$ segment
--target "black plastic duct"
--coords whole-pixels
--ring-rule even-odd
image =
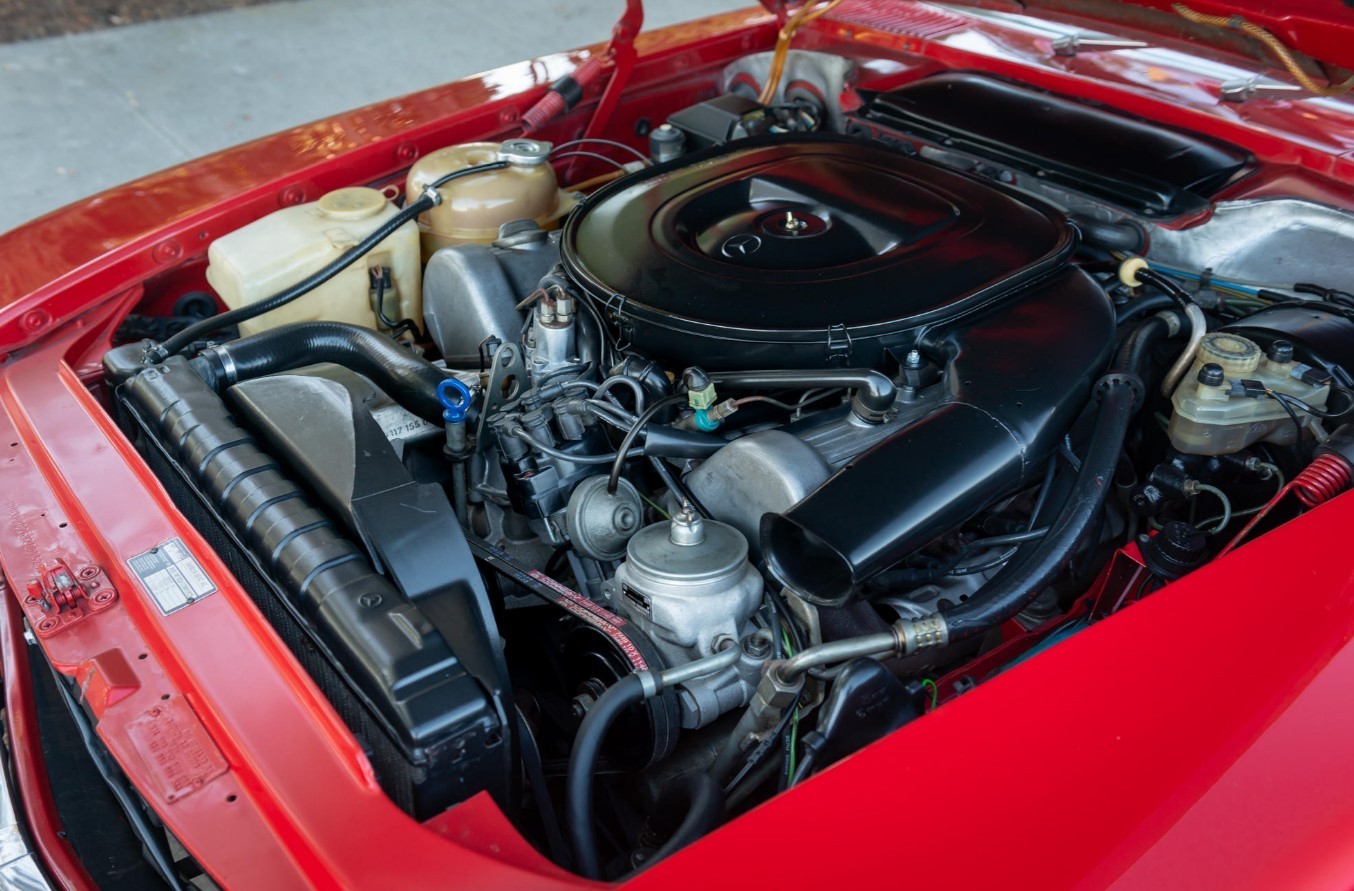
[[[1114,342],[1115,316],[1105,292],[1080,270],[1069,269],[986,313],[923,336],[918,347],[932,360],[945,363],[947,395],[936,411],[896,432],[848,464],[789,512],[763,516],[760,536],[771,570],[788,586],[818,605],[840,605],[848,600],[861,583],[960,524],[996,500],[1030,484],[1086,402],[1096,376],[1106,365]]]

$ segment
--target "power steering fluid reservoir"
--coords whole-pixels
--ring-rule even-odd
[[[552,144],[528,139],[514,139],[501,143],[480,142],[457,145],[437,150],[418,160],[407,173],[406,196],[417,197],[424,188],[445,175],[466,168],[505,160],[509,166],[452,180],[439,188],[443,202],[418,218],[425,261],[439,248],[462,243],[491,243],[498,238],[500,225],[517,220],[532,220],[543,229],[553,229],[575,203],[571,195],[560,190],[548,157]]]
[[[686,505],[667,523],[655,523],[640,530],[627,542],[626,559],[607,588],[615,608],[627,616],[661,648],[684,659],[712,654],[715,642],[723,637],[739,638],[761,600],[762,580],[748,560],[748,542],[734,527],[717,521],[701,519]]]
[[[367,187],[337,189],[314,202],[278,210],[214,241],[208,251],[207,281],[231,310],[269,297],[313,274],[357,244],[399,211],[381,192]],[[378,292],[382,298],[382,313],[388,320],[422,319],[422,270],[416,224],[410,220],[377,245],[372,251],[322,285],[283,307],[240,324],[243,336],[291,322],[320,320],[346,322],[373,329],[388,327],[380,323],[373,303]]]

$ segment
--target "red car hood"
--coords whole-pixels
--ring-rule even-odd
[[[1236,0],[1227,3],[1216,0],[1189,0],[1183,4],[1168,0],[991,0],[960,0],[955,5],[985,8],[1035,15],[1046,14],[1055,19],[1074,19],[1118,33],[1127,29],[1222,46],[1242,50],[1269,62],[1275,57],[1255,39],[1241,36],[1237,31],[1210,25],[1194,25],[1184,20],[1173,7],[1184,6],[1197,13],[1226,17],[1238,16],[1273,33],[1290,49],[1321,63],[1354,70],[1354,9],[1339,0],[1286,0],[1272,3],[1265,0]],[[760,0],[772,12],[782,13],[786,4],[781,0]],[[1347,78],[1347,72],[1334,72],[1331,80],[1338,82]],[[1311,73],[1321,74],[1318,66]]]
[[[775,887],[1088,887],[1348,887],[1354,871],[1354,714],[1354,580],[1346,531],[1354,527],[1354,493],[1345,495],[916,722],[639,876],[635,888],[689,888],[715,881]],[[128,728],[172,691],[184,690],[229,763],[235,791],[170,801],[148,792],[167,824],[208,867],[235,887],[432,887],[443,883],[498,888],[572,881],[532,853],[483,799],[432,828],[416,825],[381,797],[355,741],[81,382],[97,382],[108,316],[136,302],[142,282],[202,256],[211,239],[290,202],[356,182],[373,182],[425,151],[509,129],[519,110],[588,54],[579,52],[541,58],[296,128],[93,197],[0,237],[0,509],[0,555],[8,567],[28,567],[42,547],[81,554],[118,572],[124,597],[112,621],[54,661],[108,674],[99,731],[144,776]],[[1074,83],[1086,94],[1238,140],[1275,167],[1274,191],[1318,196],[1351,181],[1349,128],[1341,109],[1295,104],[1220,107],[1215,94],[1181,74],[1160,96],[1147,96],[1148,63],[1125,69],[1123,85],[1048,66],[1047,41],[1021,48],[1012,38],[1012,55],[992,67],[1052,87]],[[744,11],[640,37],[639,83],[723,63],[728,56],[772,45],[775,27],[763,11]],[[173,618],[146,610],[122,560],[178,534],[192,541],[222,580],[222,594]],[[1293,0],[1284,10],[1252,0],[1233,6],[1190,0],[1201,13],[1242,13],[1295,48],[1332,64],[1354,65],[1354,13],[1335,0]],[[1223,29],[1190,28],[1162,2],[1033,0],[1025,6],[987,4],[1014,13],[1041,6],[1049,16],[1113,32],[1205,35],[1273,60],[1263,45]],[[975,64],[967,50],[852,25],[883,54],[904,47],[955,67]],[[0,589],[0,650],[7,680],[23,676],[19,599]],[[10,738],[33,743],[14,702],[5,713]],[[30,823],[46,802],[36,793],[23,799]],[[820,35],[821,46],[843,46],[844,27]],[[856,6],[904,7],[898,0],[854,0]]]

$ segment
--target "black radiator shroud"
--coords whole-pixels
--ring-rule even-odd
[[[437,552],[421,551],[427,559],[398,561],[418,570],[408,592],[375,571],[369,558],[297,484],[184,359],[175,357],[133,376],[116,391],[118,419],[185,515],[208,540],[367,751],[381,786],[400,807],[423,819],[480,791],[488,791],[509,813],[515,801],[516,761],[511,702],[501,644],[482,580],[444,493],[436,486],[412,483],[389,491],[377,538],[408,547],[402,527],[421,522],[424,536],[435,533]],[[120,358],[115,349],[104,364],[115,379]],[[389,458],[403,469],[392,448]],[[401,523],[401,513],[418,515]]]

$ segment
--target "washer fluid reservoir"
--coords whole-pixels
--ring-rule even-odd
[[[270,297],[324,267],[396,214],[399,210],[378,190],[355,186],[330,192],[315,202],[281,209],[218,239],[209,247],[207,281],[231,310]],[[283,307],[239,325],[243,336],[291,322],[320,320],[352,323],[373,329],[383,329],[374,310],[378,269],[380,274],[383,312],[388,320],[422,319],[422,273],[417,226],[411,221],[403,225],[362,258],[319,287]]]

